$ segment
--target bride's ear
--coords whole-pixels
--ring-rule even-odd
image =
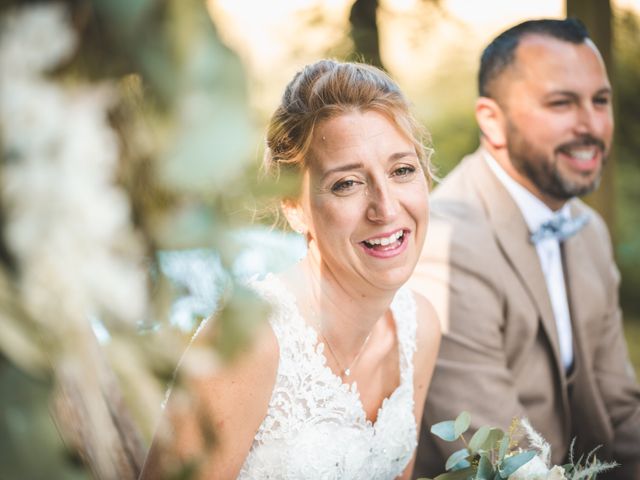
[[[281,201],[280,207],[290,227],[297,233],[304,235],[309,231],[305,220],[305,216],[302,207],[297,199],[290,198],[286,198]]]

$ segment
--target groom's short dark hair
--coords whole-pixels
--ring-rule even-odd
[[[515,52],[520,40],[523,36],[535,34],[554,38],[576,44],[580,44],[590,37],[584,25],[578,19],[570,18],[564,20],[550,19],[529,20],[510,28],[498,35],[482,52],[478,80],[479,96],[493,97],[491,90],[491,83],[496,78],[509,66],[514,62]]]

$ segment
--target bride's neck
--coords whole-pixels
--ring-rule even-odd
[[[367,291],[352,282],[341,281],[333,272],[321,265],[312,256],[308,255],[297,265],[294,283],[298,288],[298,296],[302,304],[307,306],[306,317],[313,323],[316,328],[321,328],[324,335],[333,338],[339,337],[345,348],[359,347],[372,330],[378,320],[384,317],[393,298],[393,294],[389,292]]]

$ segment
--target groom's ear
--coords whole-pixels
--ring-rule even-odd
[[[280,202],[280,207],[291,229],[300,234],[306,234],[308,230],[307,224],[306,224],[304,212],[300,203],[297,199],[291,198],[285,198]]]
[[[490,145],[497,149],[506,147],[506,124],[504,112],[497,102],[493,99],[488,97],[479,97],[476,102],[475,113],[476,119],[483,136]]]

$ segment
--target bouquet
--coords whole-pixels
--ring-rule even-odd
[[[538,432],[534,430],[527,418],[514,419],[508,432],[496,428],[484,426],[478,429],[468,441],[464,435],[470,424],[470,416],[468,412],[462,412],[455,420],[445,421],[432,425],[431,432],[443,440],[451,442],[460,440],[465,446],[447,458],[445,468],[447,472],[437,476],[434,480],[594,480],[598,474],[618,466],[616,462],[601,462],[595,457],[596,448],[585,457],[573,459],[573,441],[570,450],[569,464],[559,466],[550,464],[550,446]],[[525,436],[531,448],[527,450],[519,449],[517,440],[521,435]]]

